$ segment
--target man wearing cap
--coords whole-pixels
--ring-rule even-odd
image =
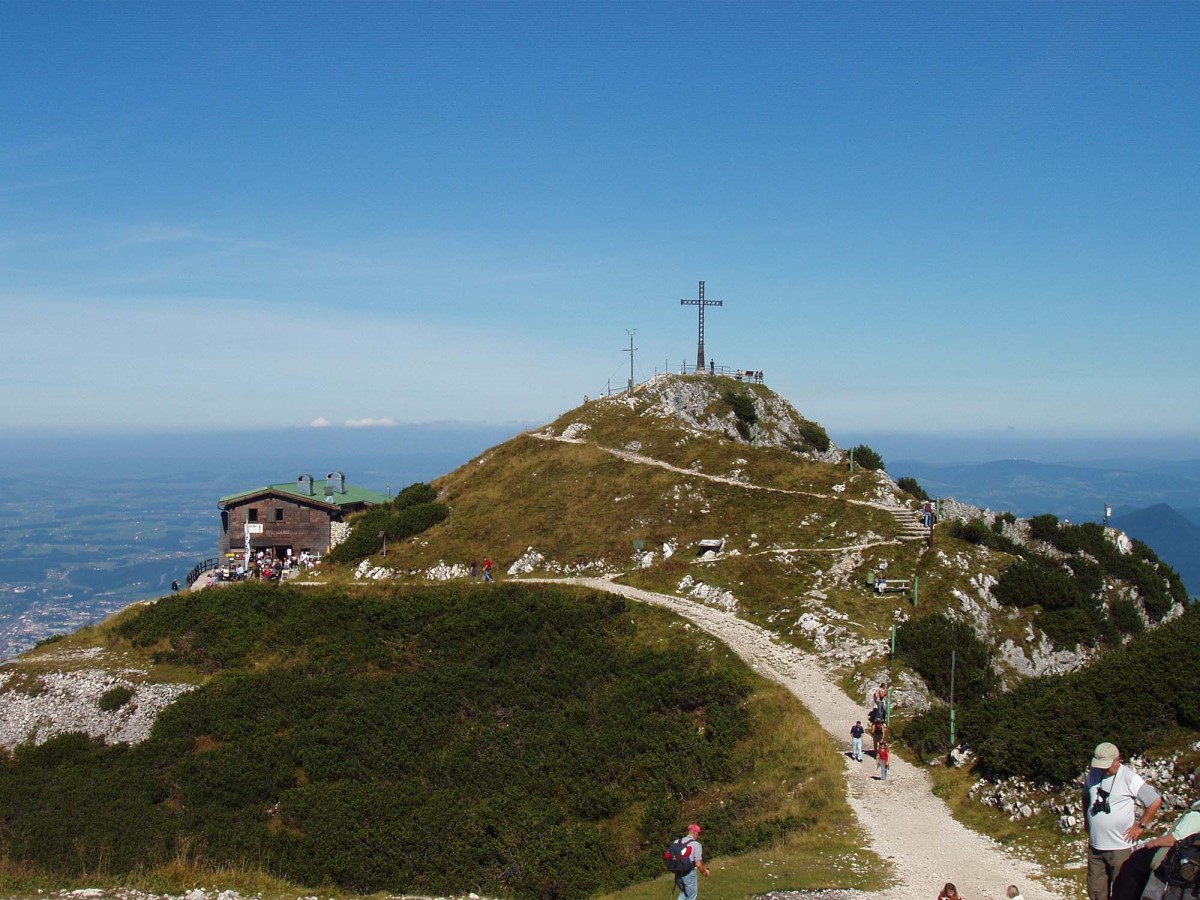
[[[1162,803],[1160,795],[1132,770],[1122,765],[1118,748],[1112,743],[1104,742],[1096,746],[1090,768],[1085,778],[1082,800],[1085,826],[1088,837],[1087,868],[1087,888],[1089,900],[1108,900],[1111,887],[1122,864],[1131,854],[1135,843],[1150,824]],[[1145,808],[1140,818],[1136,816],[1135,800]]]
[[[682,839],[690,845],[691,851],[691,858],[695,865],[689,873],[675,877],[675,885],[679,891],[678,900],[696,900],[698,889],[698,879],[697,872],[702,872],[706,878],[710,877],[710,871],[704,862],[702,846],[698,839],[702,829],[697,823],[691,823],[687,829],[687,835]]]

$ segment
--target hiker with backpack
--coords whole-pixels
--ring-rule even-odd
[[[698,889],[697,871],[702,872],[706,878],[710,877],[710,871],[703,859],[703,848],[698,839],[702,828],[694,822],[688,825],[686,835],[673,842],[664,853],[667,868],[675,877],[675,886],[679,892],[677,900],[696,900]]]

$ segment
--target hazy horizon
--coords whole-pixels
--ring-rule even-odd
[[[264,465],[289,468],[307,458],[309,466],[334,466],[377,455],[392,446],[443,457],[461,452],[462,461],[523,431],[539,427],[541,423],[493,423],[447,420],[371,427],[266,427],[262,428],[145,430],[32,429],[0,433],[0,447],[11,462],[35,462],[42,465],[101,454],[116,454],[131,460],[153,460],[160,464],[207,462],[216,466],[232,456],[242,465],[246,459],[262,455]],[[863,430],[829,434],[835,443],[845,449],[864,443],[880,453],[889,467],[909,461],[967,464],[1017,459],[1046,463],[1112,462],[1127,459],[1182,461],[1200,459],[1200,439],[1186,435],[1126,436],[997,433],[988,431],[934,432],[929,433]]]

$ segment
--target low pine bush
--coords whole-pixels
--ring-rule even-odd
[[[915,478],[909,477],[901,477],[897,482],[897,486],[902,490],[914,496],[919,500],[924,501],[932,500]]]
[[[941,613],[904,621],[896,631],[896,654],[920,674],[932,692],[944,700],[950,699],[952,657],[953,653],[955,699],[960,702],[970,702],[987,696],[997,685],[990,649],[978,637],[969,623],[952,619]]]
[[[352,519],[353,526],[349,537],[330,552],[329,557],[332,562],[342,564],[352,563],[378,552],[384,544],[380,534],[386,534],[388,540],[401,540],[422,533],[447,518],[449,514],[449,508],[436,501],[436,490],[427,484],[417,483],[402,490],[390,505],[369,508]]]
[[[743,390],[727,390],[722,393],[722,398],[732,409],[736,417],[747,424],[751,424],[757,421],[757,413],[753,396]]]
[[[132,689],[124,685],[118,685],[102,693],[98,700],[98,705],[101,710],[110,712],[118,709],[128,704],[134,695]]]
[[[1066,783],[1085,769],[1093,746],[1103,740],[1113,741],[1127,754],[1144,752],[1177,728],[1200,729],[1200,694],[1194,688],[1200,681],[1200,656],[1194,651],[1200,640],[1200,608],[1191,607],[1181,616],[1159,627],[1153,634],[1108,652],[1084,669],[1065,675],[1029,679],[1007,694],[996,694],[988,703],[989,715],[973,725],[973,745],[985,770],[1002,775],[1017,775]]]
[[[828,433],[820,424],[804,419],[799,426],[800,435],[808,445],[819,452],[823,453],[829,450],[831,443]]]
[[[852,452],[855,463],[865,469],[876,471],[883,470],[886,468],[882,457],[875,451],[866,444],[860,444],[853,448]]]

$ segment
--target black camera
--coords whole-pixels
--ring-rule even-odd
[[[1111,813],[1109,798],[1110,793],[1098,787],[1089,813],[1094,816],[1102,813],[1106,814]]]

